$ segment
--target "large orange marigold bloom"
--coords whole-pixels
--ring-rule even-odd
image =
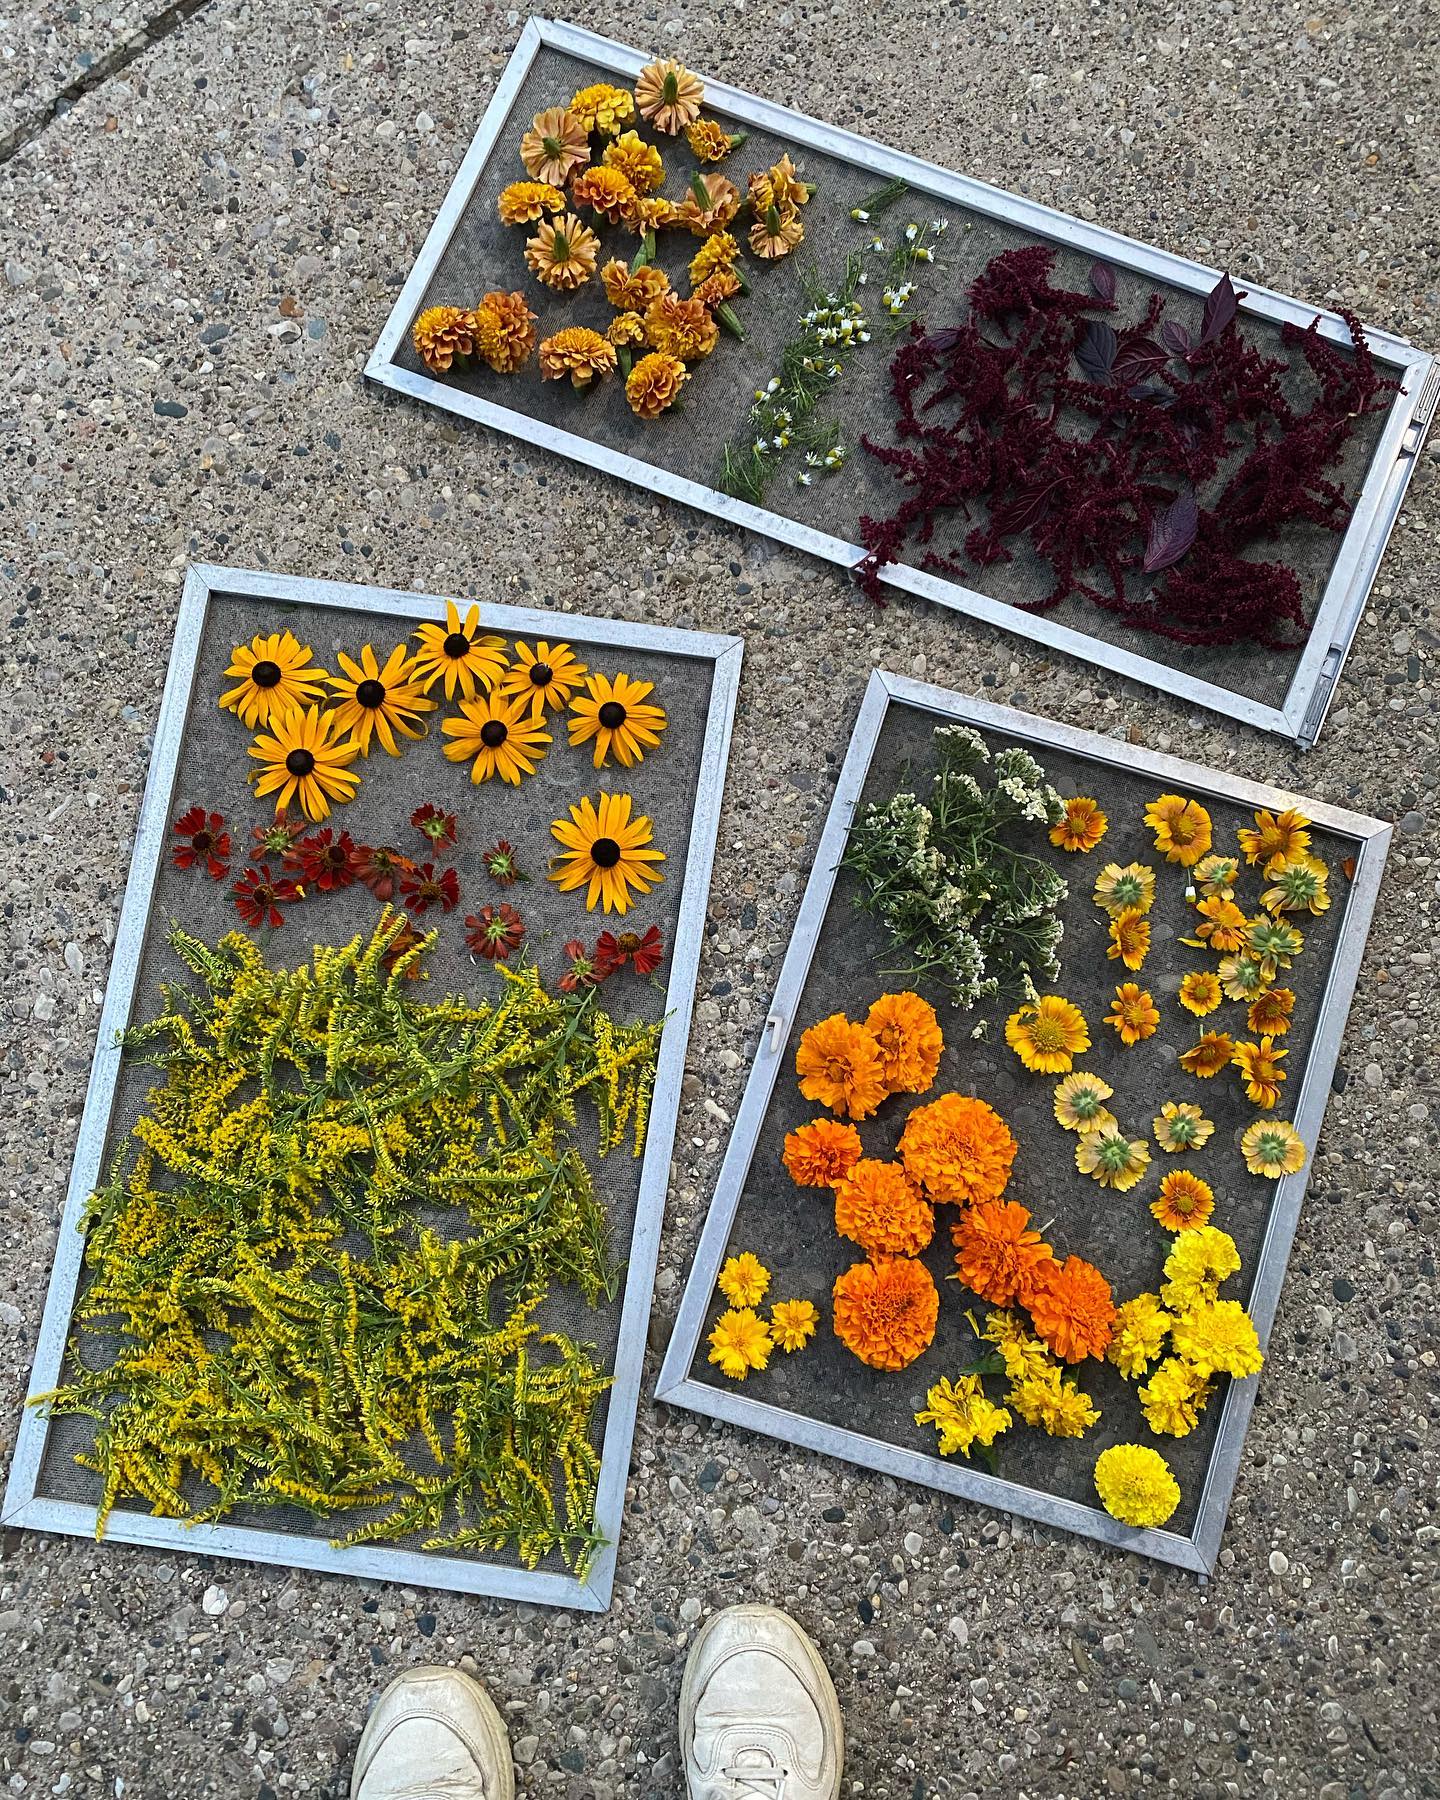
[[[918,1184],[897,1164],[874,1159],[863,1159],[854,1166],[848,1177],[837,1185],[834,1220],[838,1234],[855,1242],[871,1256],[914,1256],[928,1246],[934,1234],[934,1209],[921,1195]]]
[[[877,1039],[884,1078],[889,1093],[925,1093],[934,1083],[943,1049],[943,1036],[934,1008],[917,994],[908,991],[881,996],[870,1008],[864,1026]]]
[[[1053,1251],[1037,1230],[1029,1228],[1030,1213],[1017,1202],[984,1202],[960,1214],[951,1228],[957,1266],[963,1283],[991,1305],[1006,1307],[1017,1301],[1027,1306],[1039,1272],[1054,1261]]]
[[[998,1199],[1005,1189],[1018,1145],[1004,1121],[986,1102],[968,1096],[946,1094],[929,1104],[915,1109],[909,1116],[899,1143],[899,1153],[908,1173],[920,1181],[933,1201],[969,1205]]]
[[[870,1367],[890,1371],[901,1370],[916,1360],[933,1342],[938,1314],[938,1293],[930,1273],[920,1261],[907,1258],[884,1258],[851,1266],[833,1285],[834,1331],[849,1350]]]
[[[827,1119],[818,1119],[787,1134],[782,1155],[783,1164],[797,1185],[811,1187],[833,1187],[846,1178],[863,1155],[861,1139],[853,1125],[840,1123]]]
[[[1037,1333],[1057,1356],[1070,1363],[1105,1354],[1114,1331],[1117,1317],[1109,1284],[1097,1268],[1073,1254],[1062,1264],[1055,1262],[1038,1271],[1031,1297],[1026,1303]]]
[[[862,1120],[874,1113],[887,1094],[878,1046],[870,1031],[837,1013],[813,1025],[803,1034],[795,1056],[801,1094],[843,1115]]]

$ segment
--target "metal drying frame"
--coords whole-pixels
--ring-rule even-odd
[[[610,1607],[653,1289],[743,650],[740,638],[565,613],[565,630],[584,641],[710,662],[712,683],[680,904],[670,954],[665,1023],[640,1175],[597,1490],[596,1527],[606,1541],[583,1581],[570,1573],[525,1569],[375,1544],[336,1549],[325,1538],[232,1525],[196,1524],[116,1509],[106,1524],[106,1539],[176,1552],[227,1557],[595,1612]],[[131,1020],[158,872],[164,856],[180,754],[211,594],[237,595],[289,604],[356,610],[404,620],[445,620],[446,596],[195,564],[186,577],[59,1235],[30,1381],[31,1396],[49,1392],[60,1380],[83,1263],[82,1214],[100,1173],[121,1067],[120,1034]],[[18,1429],[0,1524],[68,1535],[95,1536],[96,1506],[42,1495],[38,1487],[51,1420],[28,1403]],[[554,635],[554,612],[481,603],[482,627],[509,635]]]
[[[1431,418],[1440,404],[1440,361],[1394,335],[1366,330],[1373,354],[1398,386],[1284,702],[1271,705],[933,574],[905,564],[886,565],[882,576],[890,584],[1058,651],[1310,748],[1324,722]],[[851,570],[864,558],[863,548],[706,485],[397,364],[395,357],[501,134],[508,126],[517,94],[542,48],[570,53],[623,80],[632,80],[649,59],[645,54],[572,25],[533,16],[527,21],[477,131],[365,366],[366,377],[386,388],[481,423]],[[902,153],[707,77],[706,94],[717,112],[806,147],[906,182],[913,190],[1000,220],[1039,239],[1104,259],[1203,297],[1214,286],[1220,271]],[[1348,344],[1348,330],[1338,315],[1247,282],[1241,312],[1303,327],[1318,319],[1321,335]]]
[[[821,933],[851,825],[888,713],[895,704],[1002,734],[1040,755],[1055,749],[1125,773],[1148,772],[1166,789],[1276,810],[1299,803],[1318,826],[1355,841],[1355,865],[1293,1120],[1310,1151],[1302,1170],[1278,1180],[1256,1266],[1248,1306],[1263,1347],[1268,1342],[1393,829],[1390,824],[1123,742],[878,670],[870,678],[774,994],[764,1035],[750,1072],[657,1384],[656,1399],[925,1487],[1099,1540],[1206,1576],[1213,1571],[1260,1377],[1229,1381],[1192,1533],[1126,1527],[1102,1510],[1038,1490],[756,1400],[738,1387],[718,1388],[691,1376],[739,1205]]]

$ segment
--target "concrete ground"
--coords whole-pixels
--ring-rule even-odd
[[[673,1308],[824,806],[820,760],[840,752],[869,666],[892,665],[1399,820],[1400,827],[1215,1579],[1208,1584],[683,1417],[642,1409],[616,1605],[601,1619],[7,1532],[0,1569],[0,1776],[11,1794],[156,1797],[339,1795],[368,1702],[399,1668],[453,1659],[480,1670],[510,1715],[525,1796],[675,1796],[674,1708],[687,1640],[713,1607],[754,1596],[789,1606],[823,1644],[850,1721],[846,1793],[898,1800],[943,1794],[1406,1796],[1439,1792],[1435,1713],[1435,1035],[1436,782],[1435,451],[1422,463],[1319,750],[1305,756],[913,602],[874,613],[824,567],[363,387],[363,359],[520,27],[494,5],[215,0],[66,107],[0,171],[3,273],[3,910],[8,931],[0,1236],[0,1419],[14,1419],[25,1387],[184,565],[195,557],[745,631],[750,643],[658,1296],[657,1342]],[[1421,78],[1434,5],[1157,4],[795,6],[603,3],[581,21],[988,179],[1439,345],[1435,85]],[[134,19],[31,2],[0,21],[6,120],[44,121],[83,52],[104,54]]]

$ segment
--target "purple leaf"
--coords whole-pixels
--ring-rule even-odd
[[[1189,332],[1182,324],[1166,321],[1160,327],[1160,337],[1162,342],[1172,355],[1178,358],[1186,358],[1192,347],[1192,340]]]
[[[1238,312],[1238,299],[1228,274],[1223,274],[1207,298],[1203,312],[1200,345],[1207,345],[1215,341],[1233,320]]]
[[[1113,306],[1116,295],[1116,278],[1114,270],[1107,264],[1098,261],[1092,264],[1089,273],[1089,286],[1100,302],[1106,306]]]
[[[1198,510],[1194,494],[1185,490],[1164,512],[1152,516],[1142,567],[1145,573],[1156,573],[1177,563],[1191,547],[1195,539],[1198,522]]]
[[[1104,384],[1110,382],[1118,345],[1117,335],[1110,325],[1102,321],[1091,321],[1075,353],[1076,359],[1089,381]]]
[[[1125,342],[1114,359],[1113,372],[1114,380],[1128,387],[1163,369],[1169,360],[1168,353],[1147,336]]]
[[[998,510],[992,515],[991,527],[995,536],[1004,536],[1019,533],[1030,529],[1041,522],[1049,511],[1056,491],[1062,484],[1062,480],[1057,478],[1041,486],[1022,491],[1009,505]]]

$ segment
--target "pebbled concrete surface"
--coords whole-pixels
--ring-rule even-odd
[[[1433,1598],[1436,1060],[1431,1023],[1436,896],[1435,454],[1427,451],[1320,748],[1307,757],[901,598],[875,616],[818,565],[361,388],[363,358],[519,28],[499,9],[220,1],[81,103],[0,173],[7,229],[0,499],[5,681],[0,689],[0,905],[10,943],[0,1014],[0,1420],[18,1408],[39,1314],[184,563],[194,556],[744,630],[750,645],[660,1284],[661,1341],[733,1111],[866,670],[878,661],[1395,818],[1400,829],[1215,1581],[1207,1585],[676,1415],[642,1411],[616,1607],[601,1620],[7,1533],[0,1565],[0,1777],[16,1795],[335,1796],[371,1696],[407,1662],[470,1658],[511,1716],[522,1793],[584,1800],[677,1794],[673,1710],[687,1638],[711,1607],[754,1596],[788,1605],[822,1642],[850,1720],[846,1793],[896,1800],[943,1795],[1427,1796],[1436,1792]],[[708,9],[696,2],[628,11],[606,3],[585,22],[970,171],[1436,343],[1439,305],[1423,147],[1437,138],[1436,95],[1416,74],[1433,10],[1117,7],[1042,4],[1020,19],[961,6]]]

